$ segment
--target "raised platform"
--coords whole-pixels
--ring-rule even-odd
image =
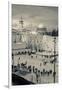
[[[26,85],[35,84],[25,79],[14,74],[12,74],[12,85]]]

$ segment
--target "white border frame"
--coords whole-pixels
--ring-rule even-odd
[[[8,87],[11,87],[12,85],[11,81],[12,83],[11,78],[11,67],[12,55],[11,48],[12,50],[11,44],[12,46],[11,41],[12,37],[11,34],[12,28],[11,21],[12,23],[11,19],[12,21],[11,16],[12,18],[11,14],[12,16],[11,11],[11,2],[8,2]]]
[[[11,26],[12,22],[11,24],[12,20],[12,4],[17,4],[24,5],[28,5],[41,6],[53,6],[51,7],[55,6],[59,8],[59,4],[55,3],[51,4],[52,5],[48,4],[48,1],[47,3],[43,2],[42,4],[40,3],[34,3],[28,2],[30,3],[25,2],[15,1],[10,2],[9,0],[8,5],[8,24],[9,22],[8,27],[8,39],[9,37],[8,42],[8,85],[9,89],[10,87],[14,87],[12,86],[12,82],[11,78],[12,80],[11,75],[11,71],[12,73],[11,67],[12,55],[11,57],[12,51],[12,46],[10,45],[12,45],[11,41],[12,37],[12,28]],[[38,83],[37,85],[23,85],[23,87],[29,86],[27,87],[32,86],[38,86]],[[39,86],[41,86],[48,85],[46,84],[39,84]],[[49,85],[54,85],[52,86],[56,85],[54,83],[52,84],[48,84]],[[58,27],[59,25],[59,19],[58,21]],[[21,87],[22,85],[18,86],[17,87]],[[58,82],[59,80],[59,75],[58,77]],[[59,9],[58,12],[59,14]],[[55,83],[57,84],[59,83]],[[58,60],[59,60],[59,59],[58,58]],[[59,73],[59,72],[58,71],[58,73]],[[14,86],[15,87],[17,86]]]

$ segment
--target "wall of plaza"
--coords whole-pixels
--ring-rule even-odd
[[[44,33],[42,30],[40,34],[39,32],[40,30],[35,32],[38,32],[35,34],[31,33],[31,31],[24,30],[22,31],[16,30],[12,30],[12,48],[15,49],[19,49],[17,48],[21,49],[25,48],[29,48],[33,50],[34,49],[37,51],[41,50],[45,50],[49,51],[54,52],[54,37],[50,36],[44,34],[45,30]],[[56,44],[55,48],[56,46],[56,51],[59,51],[57,50],[58,48],[58,44],[57,43],[58,37],[56,37]]]

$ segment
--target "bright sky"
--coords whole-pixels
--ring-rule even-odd
[[[12,24],[13,26],[18,28],[19,24],[19,21],[21,17],[21,15],[24,21],[24,27],[31,26],[31,25],[34,26],[39,27],[37,26],[41,27],[44,26],[48,28],[49,30],[55,28],[59,27],[58,26],[58,7],[54,7],[40,6],[24,5],[16,4],[13,4],[12,7]]]

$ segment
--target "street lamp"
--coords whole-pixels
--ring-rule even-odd
[[[55,77],[56,73],[55,70],[55,66],[56,56],[55,58],[56,50],[55,48],[56,44],[56,37],[54,37],[54,75],[53,73],[54,77],[54,84],[55,82]]]
[[[53,61],[54,65],[54,73],[53,71],[54,83],[55,83],[56,71],[55,72],[56,65],[55,67],[56,56],[55,58],[56,52],[56,31],[55,28],[52,32],[52,36],[54,37],[54,63]]]
[[[12,56],[13,66],[13,73],[14,71],[14,54],[12,52]]]

